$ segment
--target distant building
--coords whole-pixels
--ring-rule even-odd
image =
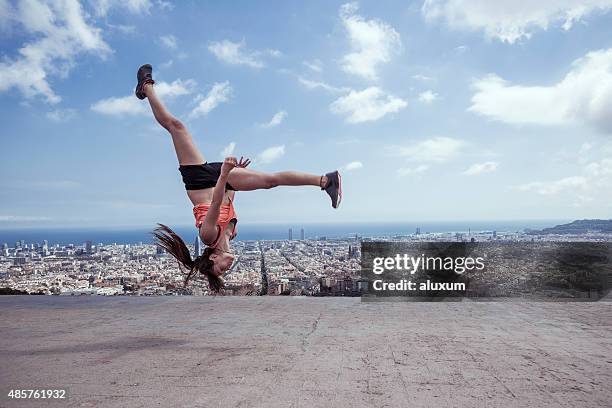
[[[300,233],[300,240],[304,240],[305,239],[304,228],[301,228]]]
[[[288,233],[288,239],[291,240],[292,240],[292,228],[289,228]]]
[[[88,240],[89,241],[86,241],[84,245],[85,251],[87,254],[91,254],[92,252],[92,241]]]
[[[15,266],[23,265],[26,264],[26,258],[21,256],[14,258],[14,260],[13,261]]]

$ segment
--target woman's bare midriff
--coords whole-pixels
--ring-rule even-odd
[[[213,192],[214,188],[206,188],[208,189],[192,190],[187,190],[187,194],[189,198],[194,206],[200,204],[209,204],[212,202]],[[230,205],[230,200],[233,201],[234,197],[235,191],[226,189],[222,205]]]

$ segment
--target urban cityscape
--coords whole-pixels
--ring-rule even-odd
[[[422,231],[418,228],[410,234],[389,236],[361,236],[357,234],[340,238],[320,237],[305,239],[305,230],[301,227],[298,240],[292,229],[288,229],[286,240],[260,240],[238,241],[231,243],[236,260],[224,277],[225,285],[222,295],[355,296],[359,296],[367,290],[367,281],[361,280],[361,243],[370,241],[385,242],[526,242],[553,241],[612,242],[612,232],[596,230],[557,233],[553,228],[542,232],[534,231],[506,232],[494,231],[431,233]],[[184,286],[185,271],[181,270],[176,260],[162,249],[151,243],[125,244],[103,244],[90,241],[65,245],[19,240],[11,245],[3,242],[0,257],[0,290],[5,294],[78,295],[119,295],[140,296],[163,295],[211,295],[206,279],[197,277]],[[203,247],[198,237],[194,237],[193,243],[188,245],[193,256],[201,254]]]

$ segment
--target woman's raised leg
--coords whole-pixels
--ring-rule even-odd
[[[155,92],[153,84],[148,83],[144,85],[144,90],[154,115],[159,124],[167,130],[171,134],[177,157],[180,165],[201,164],[205,162],[204,158],[195,144],[192,137],[182,122],[176,118],[168,111],[160,100]]]
[[[272,173],[266,173],[244,168],[235,168],[229,173],[228,182],[236,191],[250,191],[260,189],[268,189],[280,186],[317,186],[324,190],[331,198],[333,207],[337,209],[342,198],[341,179],[340,174],[336,171],[322,176],[318,175],[292,171],[287,171]]]
[[[318,175],[311,174],[292,171],[287,171],[272,173],[266,173],[244,168],[234,168],[230,173],[228,177],[228,182],[232,187],[238,191],[250,191],[260,189],[268,189],[280,186],[304,186],[308,185],[322,187],[326,185],[327,181],[327,177]]]

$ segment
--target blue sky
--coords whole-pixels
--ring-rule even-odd
[[[152,63],[158,91],[172,112],[186,123],[207,160],[222,161],[224,151],[253,158],[253,168],[262,171],[298,170],[320,174],[338,168],[343,174],[345,196],[340,210],[332,210],[328,198],[315,188],[286,188],[237,194],[236,206],[241,222],[342,222],[610,218],[612,203],[612,0],[532,2],[521,6],[512,1],[436,0],[405,2],[175,2],[144,0],[88,2],[35,0],[12,2],[0,0],[0,103],[3,127],[0,133],[0,228],[36,227],[142,226],[162,222],[172,225],[190,225],[193,221],[170,138],[155,122],[146,102],[134,98],[135,71],[143,63]]]

